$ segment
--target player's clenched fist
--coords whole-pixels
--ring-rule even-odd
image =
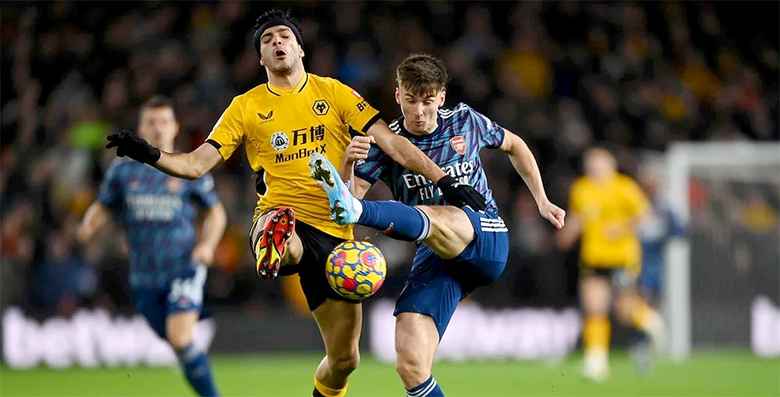
[[[375,142],[373,137],[365,136],[357,136],[353,137],[349,145],[347,146],[345,154],[345,160],[349,163],[353,163],[359,160],[367,159],[371,144]]]
[[[565,224],[565,220],[566,212],[562,209],[549,201],[543,201],[538,207],[540,215],[558,229],[563,228]]]

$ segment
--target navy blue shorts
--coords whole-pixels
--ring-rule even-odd
[[[411,270],[402,292],[396,304],[394,315],[406,312],[425,314],[432,317],[441,339],[459,302],[477,287],[490,284],[499,278],[505,268],[509,251],[508,229],[501,218],[495,214],[475,211],[467,207],[464,210],[470,220],[475,232],[474,239],[458,257],[447,260],[441,259],[431,249],[424,245],[418,246]]]
[[[133,302],[137,312],[141,313],[151,327],[161,338],[166,339],[166,320],[168,316],[182,312],[193,311],[202,312],[203,304],[203,291],[207,273],[206,267],[202,265],[195,265],[184,273],[173,279],[162,288],[146,287],[132,287]]]

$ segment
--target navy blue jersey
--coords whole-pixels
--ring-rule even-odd
[[[170,176],[146,164],[131,160],[118,159],[112,163],[101,186],[97,200],[112,211],[119,222],[125,229],[129,245],[131,269],[130,282],[133,287],[161,287],[174,278],[192,268],[191,254],[196,241],[195,221],[197,214],[196,206],[211,207],[219,203],[215,192],[213,178],[208,174],[193,181]]]
[[[487,211],[498,213],[497,208],[482,165],[479,154],[483,148],[498,148],[503,143],[504,129],[499,125],[465,104],[461,103],[452,109],[440,109],[438,116],[438,127],[433,133],[422,136],[413,135],[404,128],[402,117],[393,121],[389,126],[394,132],[408,139],[446,172],[460,181],[471,185],[486,198]],[[378,180],[382,180],[390,189],[395,200],[411,205],[441,205],[445,204],[440,190],[428,179],[404,168],[373,144],[366,160],[359,162],[355,169],[355,175],[373,184]]]

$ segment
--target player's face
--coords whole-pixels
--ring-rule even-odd
[[[591,151],[586,154],[585,163],[585,171],[588,177],[598,180],[608,177],[614,173],[616,167],[614,158],[609,154],[600,150],[594,150],[596,151]]]
[[[139,136],[145,139],[154,146],[170,151],[173,147],[174,140],[178,131],[178,127],[173,110],[168,107],[159,107],[157,108],[147,108],[143,110],[140,115],[139,126]]]
[[[277,74],[289,74],[297,64],[301,63],[304,53],[291,29],[283,25],[266,28],[261,37],[261,42],[260,49],[261,55],[260,62],[269,72]]]
[[[443,88],[436,92],[428,94],[415,94],[402,86],[397,87],[395,92],[396,102],[400,105],[407,130],[414,134],[426,134],[431,133],[436,129],[438,112],[439,108],[443,105],[445,98],[445,89]]]

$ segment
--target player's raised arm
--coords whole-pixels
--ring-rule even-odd
[[[521,138],[510,131],[504,129],[504,140],[499,148],[507,154],[514,168],[523,179],[533,196],[541,216],[545,218],[558,229],[564,226],[566,212],[549,201],[544,188],[537,163],[533,154],[526,144]]]
[[[190,179],[195,179],[200,177],[217,165],[222,159],[217,149],[211,144],[205,143],[193,151],[186,153],[171,153],[165,152],[151,145],[142,138],[130,131],[124,130],[108,136],[108,143],[105,148],[117,147],[117,156],[127,156],[141,162],[149,164],[170,175]]]
[[[170,175],[190,179],[196,179],[207,173],[224,159],[228,158],[243,140],[243,125],[242,112],[243,104],[239,97],[234,98],[215,125],[206,143],[201,145],[193,151],[185,153],[175,153],[162,150],[150,144],[144,139],[130,131],[124,130],[118,132],[107,137],[109,142],[105,148],[117,147],[117,156],[127,156],[141,162],[146,163]]]
[[[469,206],[477,210],[482,210],[486,209],[485,198],[470,185],[460,183],[453,177],[447,174],[435,163],[418,148],[407,139],[392,132],[382,120],[378,120],[367,130],[367,134],[375,139],[376,143],[384,153],[405,168],[420,174],[435,182],[444,195],[445,199],[449,204],[460,207]]]
[[[161,157],[156,163],[152,164],[155,168],[174,176],[191,179],[199,178],[212,169],[221,162],[222,158],[216,148],[208,143],[204,143],[192,152],[184,153],[173,153],[161,152]]]

